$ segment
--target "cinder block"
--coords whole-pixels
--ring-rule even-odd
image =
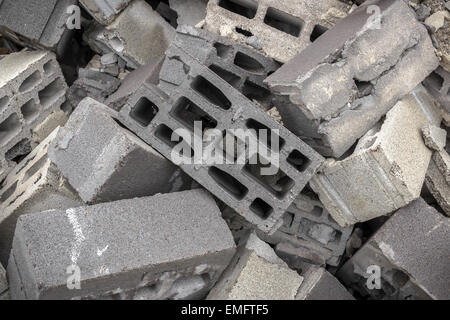
[[[280,65],[271,59],[246,46],[204,30],[195,28],[190,26],[180,26],[177,30],[177,34],[172,44],[182,49],[196,59],[203,65],[207,67],[251,100],[255,100],[269,110],[272,104],[271,100],[272,96],[267,85],[263,83],[264,79],[270,74],[276,71]],[[159,86],[167,93],[176,90],[183,81],[185,76],[183,65],[178,62],[173,55],[167,56],[160,73],[160,82]]]
[[[53,53],[43,51],[13,53],[0,60],[0,178],[0,182],[16,164],[14,158],[28,153],[30,149],[21,150],[24,145],[29,145],[33,129],[45,120],[53,111],[58,110],[65,100],[65,95],[67,87],[59,66]]]
[[[300,288],[296,299],[299,300],[356,300],[336,278],[323,268],[311,267],[304,275],[304,280]]]
[[[77,0],[48,0],[44,1],[38,0],[4,0],[0,2],[0,32],[6,37],[20,44],[40,49],[44,49],[57,50],[59,45],[63,45],[71,35],[71,30],[68,29],[66,24],[70,16],[66,9],[71,5],[77,4]]]
[[[9,276],[11,298],[24,296],[28,299],[195,299],[204,297],[217,280],[235,253],[235,244],[215,202],[206,192],[199,189],[195,190],[120,201],[66,210],[56,210],[22,216],[17,225],[10,262],[8,266],[8,275],[18,273],[20,277]],[[70,273],[66,273],[70,265],[80,269],[80,289],[69,290]],[[23,286],[23,293],[18,289]]]
[[[434,152],[427,171],[425,179],[425,183],[428,189],[444,212],[450,217],[450,157],[448,153],[444,150],[439,152]]]
[[[441,105],[447,113],[450,113],[450,73],[440,66],[430,74],[423,82],[424,86],[428,89],[430,93]]]
[[[297,272],[288,268],[284,262],[278,257],[270,246],[262,241],[252,232],[247,241],[242,244],[231,262],[207,297],[208,300],[293,300],[295,297],[303,279]]]
[[[8,288],[8,284],[6,274],[6,272],[1,263],[0,264],[0,299],[1,301],[1,296],[6,292]]]
[[[422,136],[421,128],[431,123],[435,124],[440,122],[440,117],[435,115],[432,102],[420,86],[401,100],[386,115],[386,119],[374,127],[363,137],[359,141],[352,155],[340,161],[329,160],[320,172],[311,179],[310,185],[336,222],[343,226],[365,221],[393,212],[419,197],[432,152],[425,146]]]
[[[18,217],[26,213],[30,213],[53,209],[64,209],[76,206],[82,205],[83,203],[76,193],[61,174],[52,163],[47,154],[48,149],[51,142],[56,136],[58,129],[54,129],[56,130],[31,152],[28,156],[23,159],[5,179],[4,186],[0,191],[0,260],[2,264],[7,264],[15,228]]]
[[[309,137],[318,148],[322,155],[339,158],[349,149],[394,106],[396,102],[422,82],[439,65],[435,50],[425,27],[416,20],[414,11],[402,0],[375,0],[366,2],[298,55],[265,80],[272,90],[285,100],[284,104],[279,104],[278,109],[287,128],[300,137]],[[376,6],[380,11],[379,21],[368,6]]]
[[[340,269],[337,275],[343,282],[365,296],[369,296],[388,299],[449,299],[450,295],[448,288],[450,281],[450,265],[447,260],[450,255],[450,249],[448,245],[448,240],[450,236],[450,223],[448,218],[443,216],[433,208],[427,205],[424,200],[420,198],[407,206],[397,211],[354,256]],[[368,269],[370,265],[372,270],[379,266],[381,289],[368,288],[367,283],[375,284],[373,280],[377,275]],[[365,280],[372,275],[372,279]]]
[[[192,0],[188,1],[182,0],[168,0],[170,8],[174,10],[178,14],[177,21],[178,25],[188,25],[195,26],[205,19],[206,15],[206,7],[209,0]]]
[[[336,22],[345,17],[350,9],[349,5],[336,0],[322,0],[318,1],[306,0],[297,1],[287,0],[212,0],[208,3],[205,29],[246,44],[258,49],[263,53],[272,58],[283,63],[287,62],[313,42],[327,30],[334,26]]]
[[[223,164],[217,163],[199,153],[191,155],[192,162],[177,163],[182,170],[245,218],[264,232],[273,233],[282,223],[281,216],[300,192],[323,161],[322,157],[298,138],[272,119],[253,103],[208,68],[202,65],[198,61],[176,46],[171,46],[168,54],[185,67],[186,72],[183,76],[183,81],[176,91],[171,92],[171,100],[157,87],[147,84],[143,85],[128,101],[119,114],[120,121],[128,128],[166,157],[173,161],[172,152],[178,144],[171,140],[172,133],[181,128],[185,129],[185,134],[189,136],[191,142],[201,140],[200,133],[194,133],[194,121],[201,121],[204,129],[211,128],[226,134],[226,138],[220,137],[218,154],[223,154],[228,141],[237,140],[239,144],[249,149],[251,145],[259,145],[259,150],[252,152],[251,158],[247,157],[249,152],[242,152],[238,155],[233,151],[234,156],[246,161],[234,161],[231,156],[221,158]],[[261,174],[261,161],[252,161],[257,155],[269,161],[266,167],[270,167],[270,161],[275,172],[267,172],[267,175]],[[273,142],[269,148],[258,136],[259,129],[274,129],[267,134]],[[272,153],[280,156],[276,165],[269,155]],[[247,134],[240,135],[232,129],[242,130],[248,128]],[[184,146],[192,149],[192,144],[188,147],[189,142],[184,137]],[[281,151],[273,150],[278,141]]]
[[[89,12],[89,14],[95,18],[95,20],[102,24],[107,25],[111,23],[117,16],[121,12],[125,9],[132,0],[80,0],[81,5]]]
[[[114,121],[107,107],[90,98],[85,98],[72,114],[65,127],[61,128],[49,149],[49,157],[86,203],[98,203],[146,196],[174,191],[175,184],[173,180],[179,173],[178,168],[152,148]]]
[[[167,22],[143,0],[135,0],[110,24],[106,27],[93,25],[87,34],[88,42],[95,51],[106,53],[113,51],[119,56],[126,61],[129,67],[134,68],[144,65],[150,62],[155,61],[164,56],[164,54],[175,35],[175,29]]]
[[[31,140],[31,145],[32,149],[36,148],[36,147],[57,128],[61,126],[64,126],[68,119],[68,117],[63,110],[57,110],[52,113],[41,123],[36,126],[33,130]]]

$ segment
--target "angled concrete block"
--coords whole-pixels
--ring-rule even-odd
[[[192,0],[188,1],[182,0],[168,0],[170,8],[174,10],[178,14],[177,21],[178,25],[188,25],[195,26],[199,23],[205,19],[208,0]]]
[[[434,152],[427,171],[425,179],[425,183],[428,189],[444,212],[450,217],[450,157],[448,153],[444,150],[439,152]]]
[[[80,0],[81,5],[95,18],[95,20],[102,24],[106,25],[112,22],[117,16],[121,12],[125,9],[132,0]]]
[[[440,66],[430,74],[423,82],[424,86],[428,89],[430,93],[442,106],[447,113],[450,113],[450,73],[446,71],[443,67]]]

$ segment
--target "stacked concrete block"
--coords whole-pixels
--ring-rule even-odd
[[[354,300],[354,298],[336,278],[323,268],[311,267],[304,275],[304,280],[300,288],[296,299],[299,300]]]
[[[71,36],[71,30],[68,29],[67,24],[71,14],[67,7],[77,4],[77,0],[48,0],[44,1],[38,0],[2,0],[0,3],[0,31],[3,35],[20,44],[38,48],[43,48],[53,50],[58,50],[64,46]]]
[[[216,74],[178,47],[171,46],[168,55],[184,67],[183,82],[171,94],[171,99],[157,87],[147,84],[143,85],[128,101],[121,111],[119,118],[123,124],[166,157],[174,161],[173,155],[181,146],[185,152],[177,163],[182,170],[254,225],[264,232],[273,233],[282,223],[282,215],[297,196],[323,161],[322,157],[311,148],[267,115],[258,107]],[[198,151],[198,143],[202,143],[201,130],[194,130],[195,121],[201,122],[203,129],[215,129],[213,133],[225,133],[225,137],[214,136],[217,154],[226,153],[219,161],[214,161],[209,154]],[[246,146],[236,152],[226,149],[229,141],[237,141],[237,145]],[[183,128],[183,140],[178,143],[172,140],[172,133]],[[261,142],[259,137],[260,129],[266,129],[266,136],[272,142]],[[262,174],[261,167],[274,169]],[[258,144],[258,150],[245,151]],[[262,158],[265,164],[258,160]]]
[[[8,260],[17,219],[23,214],[37,212],[52,209],[63,209],[72,207],[82,205],[83,203],[76,193],[61,174],[52,163],[48,156],[47,152],[50,144],[56,136],[58,129],[55,129],[55,131],[33,150],[28,156],[23,159],[5,179],[4,186],[0,191],[0,261],[6,265]]]
[[[337,275],[346,285],[351,286],[362,295],[376,298],[393,299],[450,299],[450,293],[448,286],[450,282],[450,267],[448,260],[450,253],[448,242],[450,235],[450,220],[442,215],[433,208],[427,205],[423,199],[418,199],[395,213],[375,234],[339,271]],[[380,280],[378,289],[375,280]]]
[[[241,245],[232,261],[224,272],[222,276],[206,298],[209,300],[293,300],[296,296],[303,279],[297,272],[288,268],[284,262],[278,257],[270,246],[262,241],[252,232],[246,242]]]
[[[88,11],[90,15],[94,17],[96,21],[102,24],[107,25],[112,22],[113,22],[117,15],[121,13],[128,5],[132,0],[79,0],[80,4]]]
[[[425,79],[423,83],[425,87],[429,90],[430,94],[439,102],[445,111],[445,112],[450,113],[450,73],[440,66],[434,71]]]
[[[413,89],[438,66],[438,60],[426,28],[416,20],[415,14],[403,0],[374,1],[366,2],[271,76],[266,81],[274,92],[285,99],[285,103],[277,106],[287,128],[301,137],[309,137],[322,155],[340,158],[362,136],[372,127],[394,106],[397,101]],[[368,6],[376,6],[379,13],[371,11]]]
[[[439,152],[434,152],[427,171],[425,179],[425,183],[428,189],[444,212],[450,217],[450,157],[448,153],[444,150],[443,150]]]
[[[213,199],[204,191],[194,190],[96,205],[65,210],[56,210],[22,216],[18,222],[8,267],[8,273],[11,297],[26,299],[195,299],[204,297],[217,280],[235,253],[235,244],[225,222],[221,219],[219,210]]]
[[[386,115],[385,121],[381,121],[364,136],[359,141],[353,153],[348,157],[339,161],[330,159],[318,174],[310,181],[310,185],[336,222],[342,226],[346,226],[365,221],[393,212],[419,197],[432,152],[426,146],[423,141],[421,129],[430,123],[435,124],[440,122],[440,116],[434,109],[431,98],[427,95],[423,88],[419,87],[397,103]]]
[[[348,5],[336,0],[322,0],[318,1],[306,0],[297,1],[285,0],[212,0],[208,3],[205,29],[252,46],[268,56],[283,63],[287,62],[313,42],[321,35],[334,26],[336,22],[345,17],[350,9]]]
[[[152,148],[114,121],[107,107],[90,98],[86,98],[79,105],[72,114],[65,127],[61,128],[52,143],[49,150],[49,157],[86,203],[97,203],[146,196],[174,191],[185,183],[182,175],[178,168]]]
[[[0,181],[4,178],[16,163],[13,161],[16,157],[27,154],[32,149],[26,147],[30,142],[33,129],[41,123],[53,112],[59,109],[65,100],[65,95],[67,87],[59,66],[54,54],[44,51],[11,53],[0,61]]]
[[[178,28],[176,37],[172,44],[181,48],[201,63],[209,68],[235,88],[245,95],[248,99],[255,100],[267,109],[271,106],[271,96],[269,88],[263,82],[268,75],[274,72],[279,68],[279,64],[271,59],[264,56],[252,49],[228,39],[206,31],[189,26],[182,26]],[[170,92],[176,89],[183,81],[184,76],[183,65],[174,60],[174,56],[167,56],[160,74],[160,82],[159,86],[166,92]]]
[[[87,35],[87,39],[92,48],[97,52],[107,53],[112,51],[125,60],[130,68],[136,68],[163,57],[166,50],[175,35],[175,29],[167,22],[143,0],[136,0],[129,4],[125,10],[111,23],[104,27],[100,25],[93,25]]]

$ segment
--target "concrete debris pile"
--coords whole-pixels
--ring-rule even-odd
[[[185,299],[268,300],[450,299],[450,133],[450,1],[440,0],[189,0],[0,0],[0,300],[18,299],[137,300]]]

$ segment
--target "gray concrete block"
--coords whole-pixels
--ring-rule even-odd
[[[304,280],[300,288],[296,299],[299,300],[355,300],[354,298],[340,282],[336,278],[323,268],[312,267],[304,275]]]
[[[320,172],[311,179],[310,185],[335,220],[342,226],[351,225],[357,222],[366,221],[393,212],[419,197],[432,152],[425,146],[422,136],[421,128],[431,123],[435,124],[440,122],[440,117],[433,108],[432,102],[420,86],[396,104],[386,115],[386,119],[373,128],[363,137],[359,141],[352,155],[340,161],[329,160]]]
[[[423,199],[418,199],[407,206],[397,211],[354,256],[340,269],[337,275],[347,286],[351,286],[365,296],[369,296],[388,299],[449,299],[450,295],[448,288],[450,281],[450,267],[448,260],[450,253],[448,242],[450,235],[450,220],[442,215],[433,208],[427,205]],[[366,284],[366,278],[370,275],[367,268],[372,265],[380,267],[381,283],[381,289],[369,289]]]
[[[423,128],[422,127],[422,132],[424,140],[426,146],[433,150],[438,151],[442,151],[444,148],[446,144],[447,136],[446,138],[447,133],[446,130],[442,129],[437,126],[433,125],[428,125]]]
[[[423,85],[428,89],[430,93],[441,105],[444,108],[445,112],[450,113],[450,73],[446,71],[443,67],[440,66],[435,70],[423,81]]]
[[[120,201],[66,210],[54,210],[22,216],[17,225],[11,258],[15,263],[8,264],[8,274],[19,274],[18,278],[10,276],[10,294],[13,299],[21,295],[19,288],[23,286],[23,294],[28,299],[196,299],[204,297],[217,280],[235,253],[235,243],[214,201],[204,190],[188,191]],[[77,266],[80,271],[80,289],[70,290],[67,285],[71,274],[65,273],[69,266]]]
[[[327,30],[334,26],[336,22],[345,17],[350,9],[348,5],[336,0],[323,0],[319,1],[303,0],[299,1],[283,0],[212,0],[208,3],[205,29],[256,48],[268,56],[283,63],[287,62],[313,42]]]
[[[13,53],[0,60],[0,95],[0,182],[16,164],[13,160],[16,156],[24,155],[30,151],[27,147],[21,151],[23,145],[29,145],[33,129],[41,123],[54,111],[59,110],[64,101],[67,87],[59,66],[53,53],[42,51]]]
[[[0,298],[8,289],[8,280],[7,282],[6,272],[1,263],[0,264]],[[1,297],[0,299],[1,301]]]
[[[450,217],[450,157],[448,153],[444,150],[439,152],[434,152],[427,171],[425,178],[425,183],[428,189],[444,212]]]
[[[65,126],[61,128],[49,149],[49,157],[86,203],[98,203],[146,196],[173,191],[176,186],[172,178],[177,176],[178,168],[151,147],[114,121],[106,106],[90,98],[85,98],[72,114]]]
[[[182,0],[168,0],[170,8],[177,12],[178,16],[177,21],[178,25],[188,25],[195,26],[205,19],[206,15],[206,7],[209,0],[192,0],[188,1]]]
[[[132,0],[79,0],[80,4],[89,12],[89,14],[95,18],[95,20],[102,24],[107,25],[112,22],[117,16],[121,12],[125,9]]]
[[[38,212],[51,209],[64,209],[76,206],[81,206],[83,202],[50,160],[47,153],[50,144],[56,136],[58,129],[57,129],[40,144],[14,168],[6,178],[4,183],[4,187],[0,189],[0,260],[2,264],[7,264],[15,228],[18,217],[24,214]]]
[[[257,152],[252,152],[252,157],[248,160],[248,152],[237,154],[232,152],[237,158],[246,161],[234,161],[228,152],[228,157],[220,157],[221,163],[199,153],[194,157],[190,154],[192,161],[177,163],[182,170],[254,225],[265,232],[273,232],[280,226],[281,218],[285,211],[300,192],[323,161],[321,156],[290,132],[272,119],[259,108],[220,77],[178,47],[172,45],[167,55],[174,57],[172,61],[185,66],[185,74],[181,75],[183,80],[176,91],[171,92],[171,100],[157,87],[145,84],[131,97],[121,111],[119,117],[120,121],[128,128],[166,157],[173,160],[172,151],[176,147],[185,146],[189,150],[187,138],[179,145],[171,139],[172,133],[183,128],[191,143],[201,139],[200,132],[194,133],[194,121],[201,121],[204,128],[214,128],[216,132],[225,132],[228,137],[217,137],[218,141],[217,154],[223,154],[228,141],[236,139],[241,146],[259,145]],[[275,173],[269,171],[266,176],[262,175],[258,163],[251,165],[250,160],[256,158],[256,154],[272,163]],[[273,147],[258,142],[257,131],[265,128],[279,131],[270,131],[268,136],[272,135]],[[249,129],[245,137],[238,134],[235,130]],[[281,151],[273,150],[277,142],[281,147]],[[275,155],[279,156],[278,164],[269,158],[275,159]],[[273,157],[269,156],[273,151]]]
[[[322,148],[317,148],[323,155],[339,158],[362,136],[372,127],[394,106],[397,101],[413,89],[439,65],[433,45],[425,27],[416,20],[415,14],[403,0],[374,1],[366,2],[298,55],[265,80],[274,91],[286,101],[278,105],[278,109],[288,129],[301,137],[308,137]],[[376,5],[380,10],[380,21],[379,26],[369,9],[370,5]]]

